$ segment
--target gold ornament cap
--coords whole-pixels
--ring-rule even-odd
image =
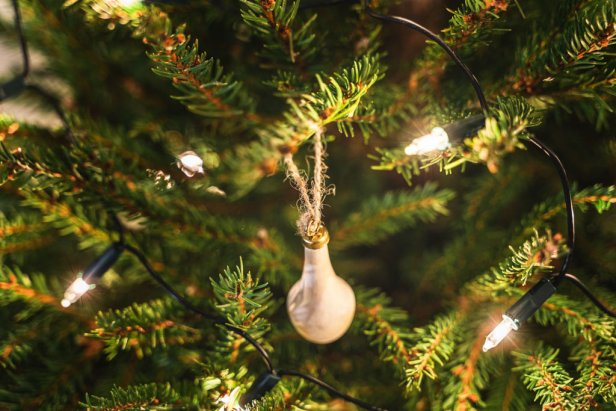
[[[327,229],[321,224],[313,235],[308,235],[305,237],[303,237],[303,244],[306,248],[315,250],[323,247],[329,243],[330,237]]]

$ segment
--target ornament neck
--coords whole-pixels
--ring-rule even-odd
[[[336,276],[332,266],[327,245],[325,245],[318,249],[312,249],[305,247],[305,255],[304,268],[302,274],[302,280],[311,283],[325,285],[324,280]]]

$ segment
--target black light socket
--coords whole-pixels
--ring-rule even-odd
[[[83,280],[87,282],[99,278],[113,266],[125,248],[123,244],[116,242],[106,249],[105,252],[92,263],[83,271]]]
[[[270,372],[265,372],[259,376],[244,395],[240,398],[239,405],[244,406],[252,402],[261,398],[268,392],[280,381],[281,377]]]
[[[472,136],[485,126],[485,116],[482,114],[478,114],[455,122],[442,127],[446,132],[451,143],[460,143],[464,138]]]
[[[25,88],[25,79],[23,76],[19,76],[3,84],[0,88],[0,101],[4,100],[17,95],[21,93]]]
[[[542,306],[544,302],[556,292],[556,288],[550,280],[543,279],[536,284],[528,291],[512,306],[508,309],[505,315],[513,320],[517,323],[520,324],[529,318]]]

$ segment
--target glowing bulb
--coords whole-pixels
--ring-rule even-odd
[[[237,401],[238,393],[241,387],[237,387],[231,391],[231,393],[225,395],[217,400],[217,403],[222,403],[223,405],[217,411],[245,411],[245,409],[238,405],[234,405]]]
[[[203,174],[204,172],[203,165],[204,163],[202,158],[198,156],[195,152],[191,151],[186,151],[178,156],[178,160],[177,165],[184,174],[188,177],[192,177],[198,173]]]
[[[442,127],[434,127],[430,134],[417,138],[410,143],[405,149],[405,153],[408,155],[420,155],[435,151],[442,151],[450,147],[450,144],[447,132]]]
[[[140,0],[118,0],[119,3],[121,7],[126,8],[130,8],[140,3],[142,1]]]
[[[61,302],[61,305],[66,308],[77,301],[80,298],[88,291],[91,289],[91,286],[85,281],[81,278],[78,278],[71,284],[65,292],[64,297]]]
[[[503,319],[486,338],[486,340],[483,346],[483,351],[486,352],[500,344],[505,337],[513,330],[517,330],[519,327],[518,323],[506,315],[503,315]]]

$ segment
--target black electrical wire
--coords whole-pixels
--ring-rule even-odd
[[[228,324],[224,318],[208,313],[197,307],[179,293],[155,271],[144,254],[136,248],[130,245],[124,244],[125,250],[136,256],[149,274],[165,291],[171,295],[182,305],[188,310],[200,315],[204,318],[224,327],[232,331],[246,339],[258,352],[266,364],[269,371],[273,372],[274,368],[268,353],[262,345],[245,331],[235,326]]]
[[[488,113],[488,104],[479,82],[475,76],[465,63],[463,62],[451,47],[436,34],[430,30],[414,21],[403,17],[390,15],[382,15],[375,12],[369,5],[369,0],[363,0],[364,7],[368,15],[376,19],[402,25],[410,28],[422,34],[439,45],[452,59],[462,70],[470,82],[476,94],[483,112],[486,114]]]
[[[593,303],[596,306],[602,311],[608,315],[612,317],[616,317],[616,313],[605,306],[598,298],[594,296],[584,283],[576,276],[568,273],[565,273],[563,277],[571,282],[581,290]]]
[[[12,0],[12,3],[14,11],[14,18],[15,26],[17,33],[20,45],[22,55],[23,63],[22,72],[21,77],[26,78],[30,71],[30,61],[28,49],[26,39],[23,30],[20,8],[17,0]]]
[[[30,71],[30,62],[27,44],[23,30],[20,8],[19,7],[18,0],[12,0],[12,4],[14,11],[14,22],[22,56],[22,70],[20,74],[8,81],[0,85],[0,101],[19,94],[25,89],[25,80]]]
[[[558,286],[565,276],[570,263],[572,254],[575,248],[575,216],[572,195],[565,168],[560,159],[553,150],[543,143],[532,137],[527,140],[545,154],[552,162],[557,170],[562,186],[566,209],[568,233],[567,242],[568,250],[565,256],[559,273],[551,280],[554,286]]]
[[[358,406],[367,410],[376,411],[387,411],[386,409],[378,407],[350,396],[337,390],[330,385],[312,376],[298,371],[292,370],[278,370],[277,373],[278,376],[289,376],[298,377],[319,386],[328,392],[333,396],[341,398]]]

